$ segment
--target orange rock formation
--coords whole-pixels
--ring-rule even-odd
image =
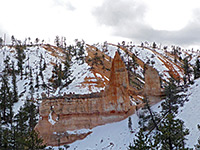
[[[84,95],[68,95],[61,97],[51,98],[47,98],[42,101],[39,112],[42,119],[37,123],[36,129],[44,140],[47,145],[56,145],[61,144],[70,143],[78,139],[81,139],[90,134],[90,132],[86,133],[76,134],[70,134],[66,131],[72,131],[82,129],[90,129],[98,125],[121,120],[127,117],[134,111],[135,106],[131,106],[128,93],[128,86],[129,88],[127,72],[125,66],[118,53],[116,53],[115,57],[112,63],[111,73],[109,83],[105,89],[105,91],[100,93],[95,93]]]
[[[102,125],[106,123],[112,122],[119,121],[124,119],[134,112],[136,105],[132,106],[129,96],[130,89],[129,86],[127,70],[126,71],[125,65],[122,60],[117,51],[112,63],[111,72],[109,82],[104,91],[100,93],[96,93],[81,95],[66,95],[62,97],[57,97],[47,98],[43,99],[39,109],[39,113],[41,118],[35,128],[39,133],[39,134],[44,140],[47,145],[56,146],[54,145],[73,143],[75,140],[82,139],[92,132],[89,130],[83,133],[78,133],[77,130],[86,129],[90,129],[98,125]],[[145,85],[145,94],[152,94],[159,95],[160,81],[158,83],[159,78],[158,74],[151,67],[146,70],[145,81],[148,85]]]

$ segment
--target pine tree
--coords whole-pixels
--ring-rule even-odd
[[[70,57],[68,53],[66,53],[64,65],[63,75],[63,79],[65,80],[64,86],[68,87],[67,86],[71,83],[70,77],[71,75],[70,66],[71,62]]]
[[[6,59],[4,61],[4,66],[3,73],[7,75],[10,75],[11,73],[10,69],[11,71],[10,64],[10,57],[8,56],[6,56]]]
[[[155,46],[157,46],[155,42],[154,41],[152,47],[155,48],[157,47]]]
[[[189,84],[190,82],[191,70],[189,64],[187,56],[184,60],[184,64],[183,67],[184,71],[184,75],[186,79],[186,84],[188,80]]]
[[[11,36],[12,45],[13,47],[16,41],[15,37],[14,36],[14,35]]]
[[[33,82],[32,69],[30,69],[30,73],[29,74],[30,80],[29,84],[30,88],[29,89],[29,93],[31,96],[32,99],[35,91],[33,86]]]
[[[131,58],[132,58],[131,63],[134,70],[134,74],[136,74],[136,72],[135,72],[138,66],[137,62],[136,61],[136,56],[133,54]]]
[[[200,77],[200,62],[198,58],[197,57],[196,63],[194,67],[194,79],[196,79]]]
[[[1,36],[0,38],[0,47],[4,46],[3,45],[3,40]]]
[[[161,144],[162,149],[171,149],[169,150],[178,149],[186,150],[189,148],[186,148],[185,144],[186,139],[185,136],[189,134],[189,130],[184,128],[184,122],[179,119],[175,119],[175,115],[171,113],[169,113],[162,122],[161,122],[159,127],[160,131],[160,132],[157,137]]]
[[[55,41],[56,46],[59,47],[60,47],[60,37],[58,36],[56,36]]]
[[[37,122],[37,115],[38,113],[35,105],[32,100],[27,100],[24,105],[24,106],[20,108],[20,110],[15,117],[15,132],[12,133],[15,133],[15,141],[16,149],[31,150],[37,150],[45,148],[46,146],[42,144],[43,142],[43,140],[38,137],[38,135],[34,129],[35,126]]]
[[[12,62],[12,81],[13,91],[12,89],[13,93],[13,100],[14,104],[16,101],[17,103],[19,98],[18,97],[17,84],[15,71],[14,62]]]
[[[78,55],[77,59],[80,60],[80,64],[83,64],[84,62],[84,57],[85,51],[84,47],[85,43],[84,41],[80,41],[76,40],[76,46],[75,46],[77,50],[78,54]]]
[[[5,74],[3,74],[1,78],[1,82],[0,97],[0,101],[1,115],[0,115],[2,118],[2,122],[3,120],[5,124],[10,123],[12,123],[13,112],[12,107],[14,102],[13,101],[13,97],[10,86],[8,80],[7,75]]]
[[[36,73],[36,80],[35,78],[36,83],[35,88],[39,89],[39,80],[38,73]]]
[[[165,88],[165,92],[166,96],[165,101],[161,103],[162,108],[161,112],[162,118],[161,122],[159,124],[159,131],[156,137],[155,138],[157,142],[161,144],[161,149],[170,149],[168,150],[179,149],[186,150],[185,142],[186,140],[185,136],[189,134],[189,130],[184,128],[184,123],[182,120],[178,119],[176,119],[176,115],[178,112],[178,106],[184,102],[182,97],[177,94],[177,88],[173,79],[171,79],[167,86]]]
[[[17,45],[16,47],[17,53],[17,57],[16,57],[18,61],[17,66],[18,64],[18,73],[19,71],[21,75],[21,79],[22,79],[23,71],[23,66],[24,60],[26,57],[26,55],[25,54],[22,46]]]
[[[152,111],[149,104],[149,101],[146,96],[145,96],[143,100],[143,101],[145,105],[144,104],[144,109],[147,109],[148,110],[148,114],[146,114],[145,119],[146,117],[146,122],[148,123],[146,128],[150,130],[154,129],[155,127],[157,131],[158,130],[159,130],[158,124],[158,120],[160,120],[160,117],[158,113]]]
[[[199,150],[200,148],[200,139],[198,139],[198,142],[195,146],[196,149]],[[200,125],[197,125],[197,126],[200,131]]]
[[[132,125],[132,121],[130,116],[128,119],[128,127],[131,133],[133,132]]]
[[[144,132],[142,128],[141,128],[137,134],[136,135],[136,140],[135,138],[132,146],[130,143],[128,150],[149,150],[151,147],[150,148],[148,139],[144,134]]]

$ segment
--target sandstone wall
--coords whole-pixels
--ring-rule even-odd
[[[156,70],[151,66],[146,66],[145,75],[145,84],[144,91],[146,95],[156,96],[160,96],[161,94],[161,90],[160,77],[157,71],[158,70]]]
[[[90,133],[78,134],[77,135],[71,134],[67,134],[67,131],[79,130],[84,128],[86,129],[90,129],[96,126],[111,122],[119,121],[124,119],[134,112],[136,106],[131,106],[129,98],[128,89],[129,85],[127,72],[125,66],[118,53],[116,53],[112,63],[111,73],[109,83],[103,92],[99,93],[95,93],[86,95],[66,95],[63,97],[51,98],[47,98],[43,100],[40,106],[39,112],[42,119],[39,122],[36,127],[36,130],[39,131],[40,135],[44,140],[47,145],[56,145],[58,136],[58,135],[54,133],[62,133],[63,136],[59,137],[59,141],[62,143],[69,143],[81,138],[89,134]]]
[[[129,89],[128,74],[125,65],[121,59],[121,58],[117,52],[112,63],[111,72],[109,82],[104,91],[100,93],[96,93],[81,95],[72,94],[61,97],[57,97],[47,98],[42,101],[39,111],[41,118],[38,123],[35,129],[39,132],[39,134],[44,140],[47,145],[58,145],[58,139],[60,144],[65,144],[73,142],[76,140],[81,139],[92,132],[88,132],[79,134],[73,134],[69,131],[84,129],[91,129],[96,126],[101,125],[112,122],[119,121],[124,119],[134,112],[136,107],[142,107],[142,103],[136,106],[132,106],[129,98],[130,88]],[[160,78],[157,71],[153,67],[147,66],[145,74],[145,87],[142,95],[155,96],[159,96],[161,92],[160,89]]]

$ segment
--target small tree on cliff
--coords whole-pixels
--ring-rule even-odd
[[[16,76],[15,72],[17,71],[15,71],[14,62],[12,62],[12,84],[13,98],[13,102],[18,102],[18,98],[19,100],[18,96],[17,85]]]
[[[189,84],[191,80],[190,81],[191,73],[193,71],[191,71],[188,60],[188,57],[187,57],[183,60],[184,62],[183,66],[184,72],[184,76],[186,84],[188,80]]]
[[[155,46],[157,46],[155,42],[154,41],[152,47],[155,48],[157,47]]]
[[[194,79],[196,79],[200,77],[200,62],[198,58],[197,57],[196,63],[194,67]]]

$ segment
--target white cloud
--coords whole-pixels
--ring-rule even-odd
[[[101,7],[99,7],[94,11],[94,15],[95,15],[100,24],[111,27],[114,35],[131,39],[137,42],[146,41],[146,40],[151,42],[155,41],[160,43],[188,45],[196,44],[200,43],[199,34],[200,36],[200,17],[199,13],[193,13],[195,7],[188,2],[177,0],[162,1],[156,0],[143,0],[143,3],[140,3],[136,0],[125,0],[127,1],[120,0],[116,1],[112,0],[105,0]]]
[[[89,42],[101,42],[106,40],[112,42],[129,39],[139,42],[146,40],[160,42],[168,42],[180,44],[196,44],[200,41],[198,37],[200,31],[199,27],[200,23],[200,19],[198,11],[200,4],[197,0],[184,1],[186,0],[169,0],[165,1],[155,0],[90,0],[15,0],[0,0],[0,14],[1,12],[0,26],[6,30],[7,30],[10,35],[14,35],[18,38],[22,39],[29,36],[34,38],[39,37],[47,40],[50,38],[52,42],[56,35],[65,36],[68,40],[72,40],[76,38],[83,39]],[[194,14],[194,9],[196,9]]]

